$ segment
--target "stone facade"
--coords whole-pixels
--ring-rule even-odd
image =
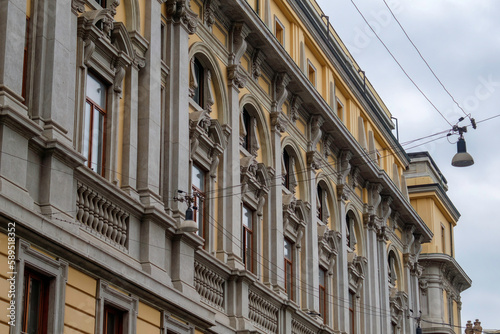
[[[422,256],[422,246],[437,235],[411,205],[403,172],[410,164],[410,158],[393,136],[390,112],[360,74],[359,68],[333,30],[328,29],[315,2],[292,0],[64,0],[6,0],[0,11],[0,261],[7,264],[10,226],[15,226],[16,292],[17,316],[12,326],[0,318],[0,332],[19,333],[35,322],[49,333],[105,333],[114,326],[113,333],[399,333],[414,333],[417,325],[411,310],[421,310],[426,293],[448,291],[453,301],[471,283],[452,257]],[[33,300],[27,287],[38,281],[42,299],[39,313],[27,311]],[[434,286],[428,276],[447,274],[446,286]],[[184,228],[191,209],[198,231],[193,233]],[[8,304],[11,297],[0,291],[0,302]],[[427,312],[428,320],[446,321]],[[437,299],[427,298],[427,305]]]

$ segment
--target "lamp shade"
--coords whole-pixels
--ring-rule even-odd
[[[185,219],[180,225],[179,229],[183,232],[196,232],[198,231],[198,227],[197,222],[194,221],[194,216],[193,211],[191,207],[190,207],[186,210],[186,214]]]
[[[457,154],[453,157],[452,162],[452,166],[459,167],[465,167],[470,166],[474,164],[474,161],[472,157],[466,150],[466,145],[465,141],[463,137],[460,137],[457,143]]]

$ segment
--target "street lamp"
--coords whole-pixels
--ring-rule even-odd
[[[453,157],[452,162],[452,166],[457,167],[467,167],[473,165],[474,161],[472,157],[466,150],[466,143],[462,133],[467,132],[467,128],[465,126],[463,127],[454,126],[453,130],[458,131],[460,136],[457,143],[457,154]]]

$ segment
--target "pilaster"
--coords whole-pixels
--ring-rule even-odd
[[[161,6],[158,1],[147,1],[145,9],[145,37],[149,42],[149,48],[145,55],[145,66],[140,72],[138,77],[139,89],[138,131],[137,150],[137,159],[140,163],[137,167],[137,190],[144,205],[160,208],[160,181],[161,115],[161,63],[161,33],[159,28],[161,24],[160,18]],[[188,127],[187,96],[187,71],[177,74],[185,78],[172,83],[170,114],[181,118],[172,131],[187,131]],[[171,61],[183,63],[170,68],[187,69],[187,33],[178,31],[178,26],[170,24],[169,29],[171,34],[169,39],[172,52],[180,52],[179,57],[172,56]],[[185,138],[181,150],[184,154],[173,159],[180,165],[173,168],[174,173],[185,170],[188,165],[187,152],[189,147],[187,136],[178,136]],[[183,181],[184,188],[187,184],[187,176],[185,172],[182,176],[174,177],[175,180]]]

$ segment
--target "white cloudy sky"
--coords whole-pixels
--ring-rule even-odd
[[[437,75],[461,106],[478,121],[500,114],[500,0],[478,0],[474,1],[454,0],[386,0],[407,32]],[[500,117],[478,124],[478,130],[469,129],[465,136],[468,152],[474,157],[475,165],[465,168],[455,168],[449,163],[456,152],[456,145],[450,144],[445,138],[414,148],[409,151],[429,151],[448,181],[449,189],[448,194],[462,215],[455,231],[456,258],[473,282],[472,287],[462,293],[462,326],[469,320],[480,319],[484,329],[500,329],[500,223],[499,219],[500,199],[500,158],[498,154],[500,141]],[[400,143],[449,129],[449,125],[415,88],[366,25],[350,0],[316,0],[330,21],[394,116],[399,119]],[[353,0],[388,47],[412,78],[450,122],[454,125],[463,114],[434,78],[404,35],[382,0]],[[466,125],[471,123],[464,121],[460,125]],[[456,136],[449,139],[455,143]]]

